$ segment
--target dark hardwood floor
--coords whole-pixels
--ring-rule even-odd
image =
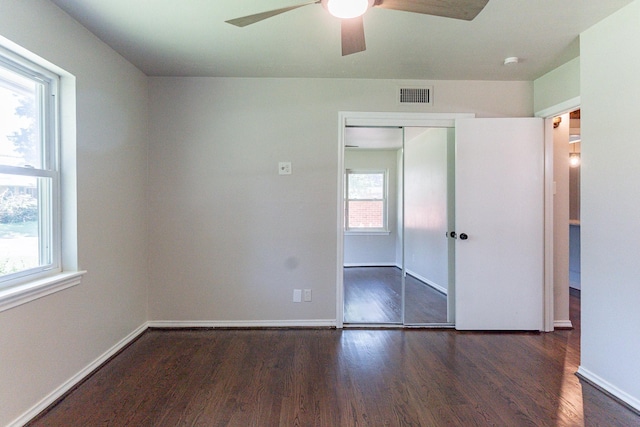
[[[452,330],[396,330],[266,329],[262,330],[150,330],[38,419],[32,422],[33,426],[406,426],[640,426],[640,416],[576,377],[579,354],[579,329],[543,333],[463,333]],[[579,299],[571,295],[574,323],[579,326]]]
[[[365,323],[383,324],[388,323],[402,323],[402,292],[401,288],[402,270],[395,267],[349,267],[344,269],[344,323]],[[447,296],[411,276],[406,275],[406,295],[405,322],[411,324],[447,323]]]

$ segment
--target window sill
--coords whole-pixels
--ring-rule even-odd
[[[53,276],[48,277],[32,281],[0,291],[0,312],[10,309],[29,302],[80,284],[83,276],[87,271],[79,271],[75,272],[62,272]]]
[[[344,234],[345,235],[390,235],[391,231],[381,230],[372,230],[370,231],[345,231]]]

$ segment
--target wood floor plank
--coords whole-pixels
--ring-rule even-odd
[[[473,333],[448,330],[383,330],[275,329],[271,330],[150,330],[46,412],[31,422],[33,426],[401,426],[640,426],[640,416],[574,376],[579,362],[579,329],[548,333]],[[572,321],[579,326],[579,297],[572,295]]]

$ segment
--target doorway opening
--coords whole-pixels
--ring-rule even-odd
[[[570,288],[580,291],[581,287],[581,272],[580,265],[581,261],[580,252],[580,192],[581,150],[580,109],[570,112],[570,136],[569,143],[570,147],[569,160],[569,224],[570,228],[569,239],[569,284]]]
[[[573,323],[571,316],[570,301],[572,296],[579,296],[580,292],[580,183],[581,141],[580,108],[568,111],[553,118],[554,172],[555,193],[554,198],[554,262],[555,316],[554,327],[559,328],[573,328]]]

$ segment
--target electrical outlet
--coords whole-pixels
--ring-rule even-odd
[[[312,290],[310,289],[304,289],[303,294],[303,300],[306,302],[311,302],[312,300]]]
[[[294,303],[298,303],[302,302],[302,290],[300,289],[294,289],[293,292],[293,301]]]
[[[292,169],[291,162],[279,162],[278,168],[280,176],[281,175],[289,175],[292,173]]]

